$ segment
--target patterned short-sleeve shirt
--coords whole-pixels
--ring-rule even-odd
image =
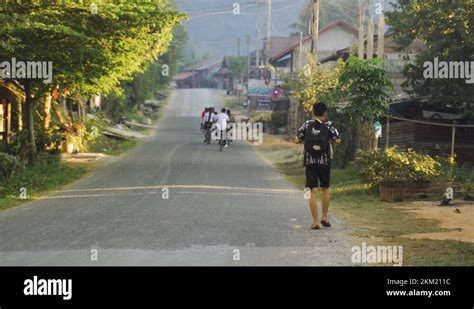
[[[330,140],[334,141],[340,138],[339,132],[332,122],[328,121],[329,122],[322,122],[318,120],[307,120],[301,127],[298,131],[297,135],[296,135],[299,140],[304,141],[306,134],[307,129],[311,123],[315,123],[315,128],[316,130],[321,128],[321,125],[325,125],[328,129],[328,136]],[[329,165],[330,161],[332,157],[332,146],[330,145],[328,153],[324,153],[319,155],[313,155],[310,153],[305,151],[304,156],[304,165],[316,164],[321,165]]]

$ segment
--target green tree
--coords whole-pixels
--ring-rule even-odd
[[[72,98],[81,102],[81,98],[99,94],[118,93],[122,91],[121,82],[131,80],[136,74],[145,70],[148,64],[166,52],[173,37],[173,28],[185,15],[177,11],[164,0],[149,1],[133,0],[125,2],[102,2],[95,13],[91,12],[91,1],[64,1],[43,1],[11,2],[0,6],[0,59],[10,59],[14,57],[26,61],[52,61],[54,66],[54,83],[68,89]],[[25,102],[33,156],[36,152],[34,119],[35,109],[42,98],[50,96],[52,86],[45,84],[38,80],[22,78],[18,80],[25,92]]]
[[[228,57],[228,61],[229,69],[233,76],[239,80],[241,80],[247,70],[247,61],[246,57],[242,57],[234,56],[232,57]]]
[[[386,72],[382,67],[383,60],[378,58],[367,60],[360,59],[355,56],[350,56],[346,62],[339,79],[339,90],[347,103],[343,111],[355,125],[356,135],[355,149],[369,150],[376,147],[373,129],[373,124],[375,120],[388,110],[391,99],[391,91],[393,86]]]
[[[161,56],[155,61],[148,64],[143,72],[137,73],[131,81],[121,83],[124,90],[124,100],[116,104],[122,104],[125,110],[117,109],[112,106],[108,109],[114,119],[121,117],[120,113],[135,107],[139,104],[148,99],[154,99],[157,91],[165,89],[171,81],[173,76],[177,73],[178,67],[182,61],[182,54],[183,48],[187,39],[187,33],[182,25],[176,25],[173,31],[173,40],[170,44],[167,52]],[[110,100],[105,100],[109,102],[117,102],[117,97],[113,94]]]
[[[373,122],[375,120],[388,110],[389,104],[391,101],[391,94],[392,84],[387,73],[381,66],[383,60],[379,58],[368,60],[359,59],[357,56],[351,56],[347,60],[340,76],[339,85],[340,89],[348,103],[344,111],[353,118],[363,121]]]
[[[425,79],[423,75],[424,69],[423,64],[427,61],[433,62],[435,57],[441,61],[474,61],[474,1],[400,1],[395,6],[395,11],[387,13],[387,22],[394,33],[395,41],[402,47],[406,47],[416,40],[421,41],[427,48],[419,52],[413,62],[407,64],[404,72],[407,78],[405,85],[410,92],[414,94],[428,97],[433,104],[451,105],[457,107],[467,115],[474,115],[474,88],[471,84],[467,84],[464,79]]]
[[[310,111],[313,105],[318,103],[323,102],[332,106],[338,102],[341,93],[338,90],[340,72],[344,66],[344,62],[339,62],[333,70],[323,69],[318,65],[312,56],[308,52],[307,57],[309,63],[306,67],[289,80],[289,86],[293,94],[300,103],[304,105],[306,110]]]

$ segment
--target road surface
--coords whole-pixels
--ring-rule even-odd
[[[165,114],[152,135],[138,147],[79,182],[63,191],[0,213],[0,265],[227,265],[232,266],[255,265],[350,265],[350,244],[345,235],[344,223],[332,217],[334,227],[330,229],[310,230],[310,215],[301,188],[296,188],[262,159],[246,141],[236,142],[220,153],[217,144],[205,145],[199,129],[199,116],[204,106],[220,106],[222,92],[206,89],[175,90]]]

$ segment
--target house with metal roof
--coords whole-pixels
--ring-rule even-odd
[[[349,46],[353,46],[357,41],[358,30],[353,26],[342,20],[338,20],[333,23],[325,27],[319,31],[318,45],[317,47],[318,61],[320,61],[332,55],[338,51]],[[311,35],[300,39],[292,44],[281,50],[270,58],[270,63],[281,72],[286,73],[292,73],[309,63],[308,56],[312,49],[312,42]]]

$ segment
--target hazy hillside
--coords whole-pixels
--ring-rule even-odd
[[[189,33],[189,38],[188,45],[185,54],[192,57],[193,51],[196,57],[208,54],[212,57],[219,57],[223,55],[233,54],[237,54],[237,37],[241,37],[241,54],[247,54],[246,36],[251,35],[251,49],[255,49],[256,43],[255,37],[257,21],[256,22],[257,10],[257,5],[255,0],[177,0],[176,2],[179,9],[190,14],[190,20],[186,22],[186,28]],[[290,25],[297,22],[300,12],[304,5],[309,0],[273,0],[272,28],[272,36],[288,36],[291,32]],[[263,38],[265,34],[266,0],[260,0],[261,17],[260,20],[260,47],[263,43]],[[232,10],[235,3],[240,3],[240,15],[233,14]]]

